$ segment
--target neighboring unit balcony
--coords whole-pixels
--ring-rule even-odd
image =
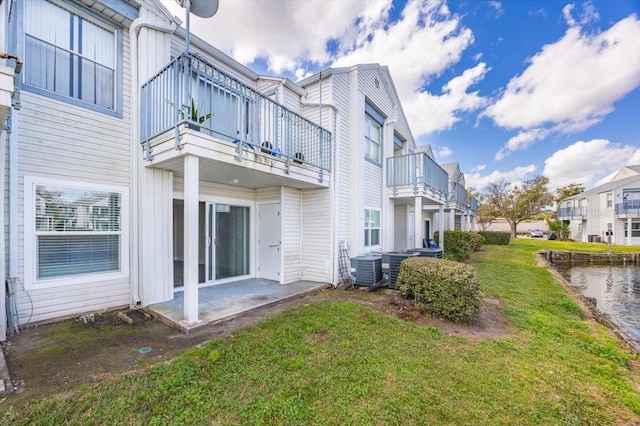
[[[448,174],[439,165],[424,152],[392,157],[387,158],[387,187],[392,190],[392,197],[397,198],[411,198],[417,196],[425,197],[439,204],[445,203],[449,195],[448,190]]]
[[[148,167],[162,168],[181,173],[183,156],[194,155],[205,161],[201,169],[206,170],[206,180],[222,183],[244,181],[240,184],[255,187],[281,186],[306,187],[328,187],[331,168],[331,156],[332,136],[330,132],[263,95],[220,69],[197,54],[181,54],[141,87],[141,138]]]
[[[626,200],[622,203],[617,203],[615,206],[615,212],[616,216],[621,217],[640,218],[640,200]]]
[[[472,196],[471,198],[470,209],[473,215],[477,215],[479,202],[478,202],[477,198],[476,198]]]
[[[558,220],[585,219],[587,216],[587,207],[581,207],[564,207],[559,209],[557,216]]]
[[[452,183],[452,188],[450,194],[449,207],[458,210],[466,212],[468,204],[468,195],[466,189],[461,185],[456,183]]]

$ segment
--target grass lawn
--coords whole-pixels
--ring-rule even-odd
[[[585,319],[584,313],[546,269],[536,266],[535,251],[544,247],[584,251],[600,246],[522,239],[507,246],[486,246],[471,258],[480,275],[484,295],[503,300],[511,331],[506,337],[478,341],[446,336],[435,328],[424,328],[349,302],[325,302],[293,309],[255,326],[187,351],[170,361],[130,375],[109,378],[81,387],[69,393],[0,409],[5,424],[150,424],[225,424],[482,425],[575,425],[640,424],[640,399],[638,383],[638,358],[629,354],[605,328]]]

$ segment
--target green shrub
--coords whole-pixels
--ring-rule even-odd
[[[471,323],[479,316],[481,302],[481,293],[479,289],[479,279],[477,271],[473,266],[451,261],[424,257],[407,258],[402,262],[396,283],[396,287],[404,297],[413,299],[418,308],[457,323]]]
[[[486,231],[479,231],[478,234],[482,236],[485,240],[484,244],[493,245],[509,245],[510,241],[510,232]]]
[[[444,258],[447,259],[457,261],[463,261],[468,259],[473,251],[479,250],[485,239],[480,235],[474,232],[464,231],[456,231],[446,230],[444,233]],[[434,234],[434,240],[439,244],[439,233],[437,230]]]

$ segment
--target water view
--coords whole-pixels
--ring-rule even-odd
[[[609,265],[599,266],[579,266],[561,265],[555,264],[557,268],[565,278],[585,296],[596,299],[598,309],[602,312],[607,314],[635,340],[640,340],[640,266],[634,266]]]

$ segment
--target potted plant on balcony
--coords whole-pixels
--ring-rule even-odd
[[[200,124],[203,124],[205,121],[210,119],[213,115],[211,112],[200,114],[196,106],[193,96],[190,101],[190,119],[187,123],[187,127],[197,131],[201,130],[200,129]],[[182,117],[184,118],[184,113],[182,110],[181,113]]]
[[[185,117],[185,112],[183,109],[179,109],[180,117],[182,121],[188,118],[186,125],[186,127],[194,130],[199,131],[200,129],[200,124],[202,124],[213,116],[212,112],[202,114],[199,112],[195,100],[191,96],[190,101],[189,117]],[[168,100],[166,101],[172,106],[176,105],[172,101]]]

